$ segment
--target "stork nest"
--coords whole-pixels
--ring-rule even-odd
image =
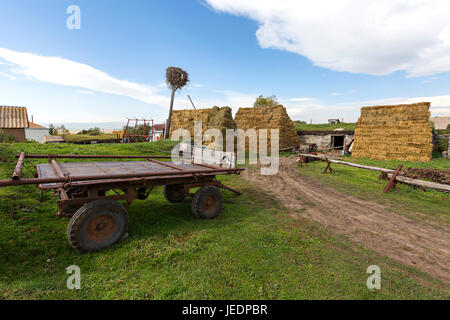
[[[166,71],[166,82],[169,88],[174,89],[176,90],[181,88],[187,84],[188,81],[189,83],[188,73],[180,68],[174,67],[168,67]]]

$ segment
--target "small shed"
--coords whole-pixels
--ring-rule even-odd
[[[329,131],[297,131],[300,138],[301,143],[306,144],[315,144],[320,151],[331,150],[342,150],[349,146],[353,140],[354,135],[354,131],[338,130]]]
[[[26,141],[25,129],[29,127],[29,123],[28,119],[27,108],[25,107],[0,106],[0,129],[5,135],[12,136],[16,142],[22,142]]]
[[[340,122],[340,120],[338,119],[328,119],[328,123],[332,125],[339,124]]]
[[[164,133],[166,125],[164,124],[156,124],[153,126],[154,132],[154,137],[156,140],[160,140],[164,135]]]
[[[37,124],[33,122],[29,122],[29,127],[25,129],[25,133],[27,141],[28,140],[32,140],[36,141],[40,143],[44,143],[45,137],[45,136],[49,134],[49,129],[43,126]]]

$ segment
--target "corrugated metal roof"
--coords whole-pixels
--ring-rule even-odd
[[[28,116],[26,107],[20,107],[0,106],[0,128],[29,128]]]

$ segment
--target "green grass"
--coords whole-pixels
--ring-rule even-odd
[[[277,299],[446,299],[449,295],[449,287],[425,274],[349,242],[345,237],[332,235],[320,225],[309,220],[292,220],[287,209],[281,206],[269,196],[255,189],[237,176],[222,177],[224,184],[244,191],[240,198],[226,191],[223,212],[215,220],[195,220],[190,213],[190,203],[188,199],[178,204],[170,204],[162,197],[161,188],[157,188],[146,201],[135,201],[128,209],[130,216],[129,237],[121,243],[96,254],[80,254],[69,247],[65,235],[68,220],[56,217],[56,203],[49,192],[40,193],[34,186],[26,186],[0,189],[0,299]],[[41,145],[29,143],[11,145],[14,153],[24,149],[27,153],[130,154],[165,154],[172,146],[167,142],[118,145]],[[374,291],[366,289],[367,267],[373,264],[380,266],[382,271],[382,290]],[[82,272],[81,290],[71,291],[66,288],[66,266],[77,264]],[[0,177],[9,177],[14,167],[13,160],[0,165]]]
[[[117,139],[117,135],[115,134],[103,134],[97,135],[77,134],[69,134],[63,136],[64,140],[68,142],[73,142],[90,141],[99,140],[97,141],[108,140],[113,140]]]
[[[387,160],[374,160],[366,158],[353,158],[347,155],[342,159],[345,161],[366,165],[380,167],[385,168],[396,169],[400,163],[402,164],[404,169],[409,167],[414,168],[428,168],[437,169],[441,170],[450,169],[450,163],[449,159],[441,158],[443,157],[438,158],[434,158],[429,162],[415,162],[409,161]]]
[[[355,123],[342,123],[333,125],[329,124],[307,124],[295,123],[295,128],[296,130],[305,131],[330,131],[338,128],[342,128],[345,130],[355,131]]]
[[[450,129],[438,129],[436,130],[438,134],[442,134],[442,135],[446,134],[450,134]]]
[[[331,165],[335,172],[334,174],[321,174],[327,164],[322,161],[314,161],[299,169],[299,174],[312,178],[317,179],[326,184],[346,193],[362,199],[371,199],[383,204],[387,204],[394,209],[397,213],[404,214],[411,217],[417,217],[409,214],[413,212],[420,212],[444,222],[449,222],[450,194],[429,190],[425,192],[410,186],[398,184],[398,190],[390,192],[386,194],[382,192],[388,181],[379,179],[380,172],[360,169],[343,165],[335,164]],[[357,159],[349,157],[344,157],[344,161],[366,165],[392,169],[396,169],[399,164],[403,164],[403,168],[432,168],[441,170],[450,168],[450,160],[441,158],[433,160],[427,163],[423,162],[416,162],[387,160],[387,161],[364,159]]]
[[[13,153],[17,154],[23,151],[29,154],[89,154],[94,155],[98,154],[133,155],[170,155],[171,148],[177,143],[175,142],[164,140],[151,143],[137,143],[115,144],[76,145],[68,143],[61,143],[41,144],[33,142],[17,143],[13,143],[8,145],[4,144],[0,144],[4,148],[9,148]]]

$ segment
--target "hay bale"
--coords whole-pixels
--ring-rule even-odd
[[[253,108],[240,108],[236,114],[235,121],[238,129],[241,129],[245,131],[249,129],[256,129],[258,136],[260,129],[268,129],[267,135],[268,141],[268,148],[270,148],[271,138],[270,129],[279,129],[279,148],[281,149],[299,145],[300,141],[293,122],[290,118],[283,106],[280,105],[275,107]],[[248,150],[248,143],[246,143],[245,149]]]
[[[233,119],[231,108],[226,106],[220,108],[215,105],[213,108],[192,110],[193,109],[185,110],[174,110],[172,114],[171,121],[170,136],[174,130],[182,128],[188,130],[190,133],[192,141],[194,141],[194,121],[202,121],[202,137],[207,129],[218,129],[222,133],[223,139],[223,143],[222,150],[225,150],[226,144],[226,129],[235,129],[236,125]],[[212,143],[205,142],[204,145],[208,145],[208,147],[215,150],[220,148],[214,140]]]
[[[432,126],[429,122],[430,113],[429,111],[430,103],[426,102],[412,104],[365,107],[361,108],[361,115],[356,124],[352,154],[353,157],[360,157],[370,158],[376,160],[401,160],[426,162],[431,160],[432,148]]]

